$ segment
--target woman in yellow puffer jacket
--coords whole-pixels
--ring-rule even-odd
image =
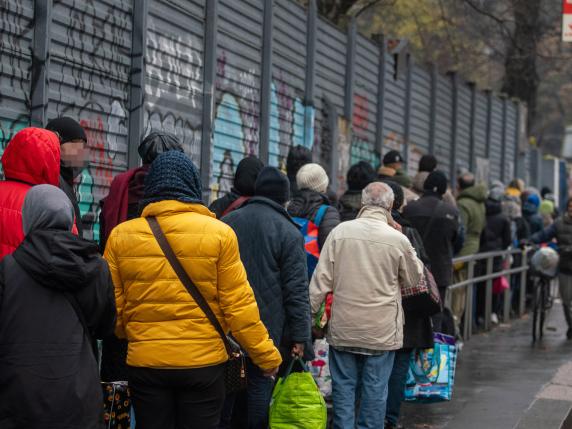
[[[281,357],[260,318],[257,305],[239,254],[237,238],[231,228],[219,221],[201,202],[201,185],[198,171],[190,159],[180,152],[171,151],[160,155],[151,165],[145,184],[142,217],[119,225],[110,233],[105,252],[114,283],[117,312],[116,336],[128,339],[127,364],[138,428],[217,428],[224,399],[224,364],[228,358],[224,343],[206,316],[177,277],[154,237],[145,218],[155,216],[179,260],[212,309],[223,328],[231,333],[266,375],[273,376],[281,362]]]

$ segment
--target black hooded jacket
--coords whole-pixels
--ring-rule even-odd
[[[487,252],[503,250],[507,249],[512,244],[512,234],[510,221],[508,217],[502,213],[502,207],[501,203],[488,198],[485,203],[486,209],[486,225],[481,235],[480,246],[480,252]],[[502,257],[494,257],[493,268],[494,272],[502,271]]]
[[[112,283],[106,262],[99,256],[97,244],[80,239],[66,230],[34,230],[13,253],[0,262],[0,387],[0,428],[85,429],[100,428],[103,424],[102,396],[94,350],[70,301],[73,298],[83,313],[93,339],[101,338],[113,331],[115,319],[115,306]]]
[[[318,244],[321,251],[329,234],[340,222],[340,215],[338,211],[335,207],[330,205],[330,199],[325,195],[308,189],[304,189],[297,192],[289,203],[287,208],[290,216],[308,219],[314,222],[317,212],[322,205],[329,206],[326,211],[318,229]]]

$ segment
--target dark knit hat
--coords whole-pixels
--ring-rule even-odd
[[[184,153],[183,146],[179,140],[175,135],[161,131],[151,131],[138,146],[138,152],[144,165],[150,164],[162,153],[172,150],[182,152]]]
[[[432,172],[431,172],[427,178],[424,183],[424,190],[435,193],[442,196],[446,193],[448,184],[448,179],[444,172],[437,170]]]
[[[183,153],[176,151],[167,151],[156,158],[151,165],[145,181],[144,197],[141,201],[140,206],[142,208],[151,203],[166,200],[175,200],[188,203],[202,203],[202,189],[199,171],[191,160]]]
[[[428,154],[427,154],[422,156],[419,162],[419,166],[418,170],[421,172],[431,172],[435,170],[437,166],[437,160],[434,155]]]
[[[256,156],[249,156],[249,157],[242,159],[239,163],[237,167],[234,179],[234,188],[241,196],[250,196],[254,195],[256,179],[257,179],[260,172],[264,167],[264,165]]]
[[[392,209],[398,211],[400,210],[404,203],[405,198],[403,188],[397,183],[393,181],[389,180],[385,180],[384,183],[385,183],[389,186],[390,186],[394,194],[394,199]]]
[[[399,152],[395,150],[392,150],[385,154],[383,158],[383,165],[385,165],[397,163],[401,163],[404,161],[403,158]]]
[[[82,126],[75,120],[69,117],[62,117],[51,120],[47,125],[46,129],[58,134],[60,138],[60,143],[63,144],[75,140],[82,140],[87,142],[87,136]]]
[[[367,161],[361,161],[355,164],[349,168],[347,175],[347,181],[348,189],[355,191],[360,191],[364,189],[368,184],[376,180],[377,177],[376,172],[372,166]]]
[[[255,196],[265,197],[272,200],[281,205],[285,204],[290,199],[290,183],[286,176],[275,167],[265,167],[260,172],[255,184]]]

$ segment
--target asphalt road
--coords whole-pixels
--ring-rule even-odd
[[[555,408],[572,406],[572,398],[568,398],[571,402],[536,401],[549,384],[560,377],[556,375],[559,368],[572,366],[566,364],[572,362],[572,341],[566,341],[566,326],[561,307],[558,303],[551,309],[547,322],[547,329],[542,343],[533,346],[531,339],[531,320],[527,317],[496,328],[493,332],[474,336],[465,345],[458,362],[453,398],[451,402],[435,404],[405,404],[402,415],[405,428],[489,429],[500,429],[527,428],[550,429],[558,427]],[[571,387],[563,395],[572,397]],[[535,413],[535,421],[529,417]]]

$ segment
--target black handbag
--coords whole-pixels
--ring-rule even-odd
[[[233,339],[226,335],[216,316],[192,280],[183,267],[173,251],[156,218],[154,217],[146,217],[147,221],[155,237],[165,256],[181,282],[185,287],[193,299],[202,310],[221,338],[225,346],[229,358],[225,368],[225,382],[227,395],[235,392],[246,389],[247,384],[245,356],[240,347]]]

